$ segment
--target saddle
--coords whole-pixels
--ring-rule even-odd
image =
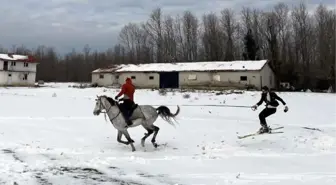
[[[119,104],[119,103],[117,104],[119,108],[123,114],[123,115],[126,119],[130,119],[131,118],[134,111],[138,106],[139,105],[134,103],[128,110],[123,104]]]
[[[132,115],[134,111],[138,106],[138,104],[133,104],[129,111],[129,117],[132,117]]]
[[[121,104],[116,101],[110,97],[107,97],[107,99],[112,105],[115,104],[116,104],[121,111],[122,114],[126,120],[126,123],[127,121],[128,125],[132,125],[131,118],[134,111],[138,106],[138,104],[133,103],[131,107],[127,109],[122,102],[122,104]]]

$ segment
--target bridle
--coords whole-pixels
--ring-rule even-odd
[[[110,110],[113,106],[111,104],[110,106],[107,110],[106,108],[103,104],[101,98],[103,96],[99,96],[99,98],[97,95],[97,100],[95,100],[100,102],[100,106],[99,109],[101,113],[104,113],[105,122],[106,120],[107,122],[106,115]],[[121,112],[120,109],[119,110],[118,114],[114,117],[110,119],[110,120],[113,125],[113,120],[117,118]],[[105,112],[104,112],[100,110],[105,109]]]

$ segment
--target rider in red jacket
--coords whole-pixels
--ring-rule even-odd
[[[123,96],[123,107],[125,111],[126,114],[125,115],[126,121],[128,125],[132,125],[133,124],[131,120],[130,121],[131,112],[132,112],[131,110],[134,104],[134,97],[135,87],[132,83],[131,79],[129,78],[127,78],[126,81],[126,83],[122,85],[122,89],[121,90],[115,98],[117,100],[122,94]]]
[[[115,98],[116,99],[118,99],[121,95],[125,95],[123,97],[124,100],[127,99],[134,101],[134,96],[135,88],[130,78],[127,78],[126,81],[126,83],[122,85],[122,89],[121,90]]]

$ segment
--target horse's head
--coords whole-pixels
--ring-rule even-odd
[[[93,113],[93,114],[97,116],[98,115],[103,111],[101,110],[106,110],[107,107],[108,109],[110,108],[105,106],[109,106],[109,105],[106,105],[107,101],[110,105],[111,106],[113,106],[117,105],[116,101],[111,98],[104,95],[100,96],[97,96],[95,107]]]

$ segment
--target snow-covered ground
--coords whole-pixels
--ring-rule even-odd
[[[95,95],[106,94],[113,97],[118,93],[116,89],[96,88],[79,89],[68,88],[68,84],[53,84],[53,87],[37,88],[0,88],[0,184],[17,184],[22,185],[39,184],[48,185],[84,184],[175,185],[224,185],[228,184],[271,185],[330,185],[336,183],[336,142],[336,94],[300,93],[278,93],[288,104],[290,112],[284,113],[282,105],[277,113],[266,120],[272,127],[284,126],[284,133],[258,136],[253,138],[237,139],[238,134],[242,135],[254,132],[259,128],[258,114],[262,106],[256,111],[246,108],[197,106],[182,106],[176,129],[159,118],[155,124],[161,128],[156,140],[161,146],[155,150],[149,141],[151,137],[147,139],[145,148],[141,148],[140,141],[146,131],[141,126],[128,130],[135,141],[136,152],[131,152],[130,147],[116,142],[116,131],[110,123],[106,123],[103,115],[94,116],[93,112]],[[162,97],[157,91],[145,90],[137,90],[135,97],[138,104],[168,105],[172,112],[176,111],[176,105],[206,104],[239,105],[254,105],[259,99],[259,92],[246,92],[242,94],[216,95],[212,93],[189,93],[191,98],[183,98],[183,93],[170,93]],[[301,127],[317,128],[322,131],[305,129]]]

